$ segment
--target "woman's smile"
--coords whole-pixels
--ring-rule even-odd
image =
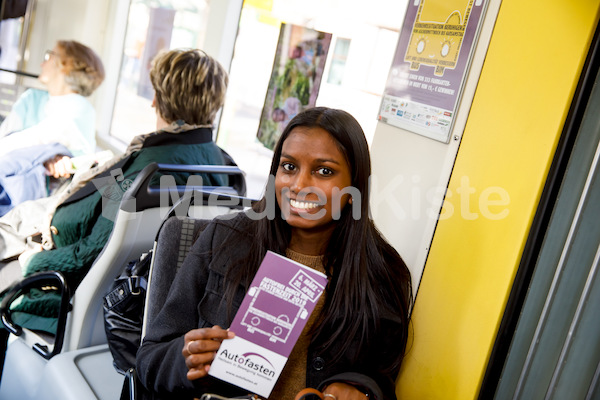
[[[309,210],[313,210],[321,206],[317,203],[313,202],[302,201],[298,201],[293,199],[289,199],[289,202],[292,209],[305,210],[305,211]]]

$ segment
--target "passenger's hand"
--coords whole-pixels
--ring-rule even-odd
[[[65,177],[69,177],[74,172],[72,162],[70,157],[61,155],[56,155],[55,157],[44,162],[44,165],[46,169],[46,174],[55,178]]]
[[[340,382],[335,382],[328,385],[322,392],[324,395],[324,400],[364,400],[369,399],[367,395],[353,386]]]
[[[182,350],[182,355],[184,356],[186,365],[188,367],[187,380],[195,380],[207,376],[211,364],[215,357],[216,353],[224,339],[231,339],[235,336],[234,333],[223,329],[218,326],[211,328],[205,328],[190,330],[184,337],[184,346]]]

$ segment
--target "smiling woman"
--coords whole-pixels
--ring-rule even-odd
[[[412,298],[410,273],[400,256],[377,231],[368,213],[368,183],[371,169],[368,145],[360,125],[350,114],[340,110],[318,107],[301,112],[289,122],[275,147],[270,172],[273,178],[263,197],[252,209],[227,219],[215,219],[201,234],[178,272],[165,305],[154,321],[148,321],[147,334],[137,357],[137,368],[142,384],[160,396],[184,398],[198,397],[206,392],[229,396],[243,395],[245,391],[209,377],[208,371],[221,342],[236,334],[224,329],[230,326],[239,305],[267,251],[278,253],[326,274],[329,280],[324,295],[316,305],[269,398],[290,399],[306,386],[320,389],[328,397],[353,400],[376,399],[395,399],[394,383],[404,356],[408,332],[409,310]],[[274,212],[264,212],[274,206]]]
[[[276,194],[278,203],[287,222],[292,228],[292,241],[289,245],[291,249],[306,254],[320,255],[322,251],[321,247],[325,244],[335,226],[334,221],[334,214],[339,216],[341,211],[348,204],[350,196],[346,194],[339,196],[340,191],[351,185],[351,176],[349,164],[333,137],[326,131],[319,127],[304,127],[300,126],[291,131],[287,139],[283,144],[281,158],[275,179]],[[301,246],[306,242],[294,240],[304,230],[310,230],[312,235],[317,235],[320,231],[324,238],[310,242],[318,244],[318,248],[310,249],[298,249],[297,246]]]

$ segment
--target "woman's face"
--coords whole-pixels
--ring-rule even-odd
[[[60,77],[64,75],[62,70],[62,66],[60,61],[61,53],[59,48],[56,45],[52,50],[45,52],[44,60],[41,65],[42,70],[38,78],[38,80],[46,85]]]
[[[314,233],[325,232],[331,233],[334,227],[334,215],[339,215],[348,202],[349,194],[340,194],[343,189],[351,185],[351,170],[345,156],[340,150],[335,140],[328,132],[321,128],[295,127],[283,143],[281,156],[275,179],[276,198],[284,217],[292,228]]]

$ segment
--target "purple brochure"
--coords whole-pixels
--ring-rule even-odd
[[[269,396],[292,350],[327,283],[327,279],[324,274],[278,254],[268,251],[229,329],[237,334],[234,339],[223,341],[211,366],[209,374],[213,376],[265,397]]]

